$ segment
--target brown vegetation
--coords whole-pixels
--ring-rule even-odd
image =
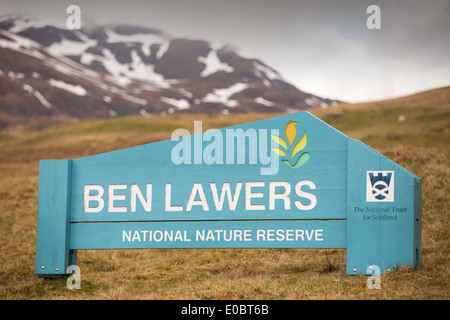
[[[171,132],[178,127],[193,130],[193,120],[203,120],[203,129],[216,128],[267,118],[268,114],[229,115],[190,115],[156,116],[149,119],[138,117],[80,122],[52,128],[41,132],[16,135],[0,135],[0,244],[0,299],[450,299],[449,226],[449,174],[450,128],[449,87],[433,92],[424,93],[402,99],[355,106],[342,106],[320,112],[320,117],[347,135],[362,141],[423,179],[422,266],[419,270],[400,268],[381,276],[381,290],[369,290],[366,286],[367,276],[349,276],[345,274],[346,252],[342,249],[204,249],[104,250],[80,251],[78,257],[82,281],[80,290],[68,290],[65,280],[44,281],[34,274],[37,199],[38,191],[38,160],[48,158],[75,158],[170,138]]]

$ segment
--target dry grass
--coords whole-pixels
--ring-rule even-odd
[[[341,249],[219,249],[83,250],[78,253],[78,263],[81,269],[82,290],[68,290],[65,280],[41,280],[34,273],[37,195],[38,191],[38,160],[48,158],[75,158],[169,138],[173,129],[182,127],[192,130],[194,120],[203,120],[204,129],[223,127],[270,117],[274,115],[192,116],[154,117],[150,119],[135,118],[89,121],[54,128],[41,132],[16,135],[0,135],[0,268],[0,299],[315,299],[450,299],[449,222],[449,182],[450,109],[448,103],[433,107],[417,100],[415,105],[397,104],[390,108],[367,107],[361,110],[335,109],[317,112],[321,118],[351,137],[358,138],[423,179],[422,266],[419,270],[402,268],[381,276],[381,290],[367,290],[365,276],[347,276],[345,272],[346,252]],[[402,114],[405,121],[397,121]]]

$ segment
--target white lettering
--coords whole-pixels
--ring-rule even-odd
[[[131,206],[130,211],[132,212],[136,212],[136,203],[137,197],[138,197],[143,207],[146,212],[151,212],[152,202],[152,184],[147,184],[146,196],[145,200],[137,184],[132,184],[131,187]]]
[[[136,230],[133,235],[133,237],[131,241],[133,242],[135,241],[139,241],[140,243],[141,239],[139,233],[140,232]]]
[[[104,209],[104,201],[102,197],[103,197],[104,191],[103,187],[99,185],[85,185],[84,190],[84,212],[90,213],[94,213],[99,212]],[[90,201],[97,201],[98,204],[97,207],[90,207]],[[91,195],[90,190],[97,191],[97,195]]]
[[[108,192],[108,212],[127,212],[127,207],[115,207],[114,205],[114,201],[118,201],[125,200],[126,198],[125,194],[119,195],[115,195],[115,190],[123,190],[127,189],[127,185],[125,184],[120,184],[116,185],[109,185]]]
[[[275,199],[279,199],[284,201],[284,209],[286,210],[290,210],[291,208],[290,200],[289,195],[291,191],[291,185],[287,182],[270,182],[269,187],[269,210],[275,210]],[[285,192],[281,193],[276,193],[276,187],[283,187]]]
[[[186,207],[186,211],[191,211],[193,205],[200,205],[202,206],[204,211],[209,211],[209,209],[205,196],[201,183],[195,183],[194,185]],[[195,200],[197,193],[199,194],[200,198],[200,200]]]
[[[238,210],[242,211],[285,210],[291,210],[293,200],[297,210],[313,210],[317,204],[317,197],[309,190],[315,190],[316,186],[312,181],[306,180],[296,182],[295,187],[286,181],[267,181],[268,185],[263,181],[236,182],[233,190],[230,182],[223,182],[221,188],[214,182],[210,182],[208,190],[204,189],[203,184],[198,182],[193,184],[188,197],[184,186],[179,186],[180,190],[175,191],[172,196],[172,183],[165,183],[164,208],[165,212],[190,212],[197,206],[199,210],[210,211],[211,204],[216,212],[225,210],[234,211]],[[109,184],[107,196],[102,185],[84,185],[84,212],[89,213],[101,212],[107,204],[107,210],[112,213],[141,212],[152,212],[153,198],[152,194],[153,190],[152,183],[147,183],[144,191],[138,184]],[[245,182],[244,199],[240,197]]]
[[[323,241],[323,229],[310,229],[312,230],[304,229],[258,229],[256,232],[256,241],[293,241],[297,242],[301,241],[305,241],[305,233],[306,235],[306,241]]]
[[[240,182],[237,183],[235,188],[234,197],[231,196],[230,183],[225,183],[223,184],[219,201],[218,195],[217,188],[215,183],[210,183],[210,185],[215,205],[217,211],[221,211],[223,207],[225,196],[226,194],[228,201],[229,209],[232,211],[236,210],[237,203],[242,186],[242,183]]]
[[[165,211],[183,211],[183,207],[181,206],[172,206],[171,203],[171,184],[169,183],[166,184],[165,193]]]
[[[262,192],[252,193],[252,188],[255,187],[264,187],[264,182],[246,182],[245,191],[245,210],[265,210],[265,205],[263,204],[255,205],[251,203],[251,199],[256,198],[263,198],[264,194]]]
[[[305,180],[298,182],[295,187],[295,191],[298,196],[310,200],[310,204],[309,205],[305,205],[300,201],[295,201],[295,203],[296,207],[300,210],[309,210],[313,209],[316,205],[317,203],[317,199],[315,195],[304,191],[300,188],[305,185],[309,187],[311,189],[316,189],[316,188],[315,184],[311,181]]]
[[[227,241],[225,242],[234,241],[252,241],[252,230],[243,230],[237,229],[227,230],[219,229],[215,230],[209,229],[211,230],[196,230],[196,241]]]
[[[122,232],[122,242],[127,241],[131,241],[131,231],[128,231],[128,232],[124,230]]]

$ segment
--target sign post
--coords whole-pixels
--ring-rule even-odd
[[[403,168],[360,142],[344,135],[308,112],[292,114],[221,129],[187,134],[186,129],[172,135],[173,139],[73,160],[40,160],[40,172],[36,254],[36,273],[43,277],[66,275],[68,265],[76,264],[76,250],[97,249],[168,248],[342,248],[347,250],[347,274],[370,274],[369,266],[378,265],[382,273],[402,265],[420,267],[421,180]]]

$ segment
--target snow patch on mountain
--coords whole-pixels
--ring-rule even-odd
[[[0,35],[4,35],[3,36],[7,39],[4,39],[0,38],[0,47],[7,48],[13,50],[41,59],[46,57],[37,50],[42,46],[36,42],[32,40],[10,32],[2,30],[0,30]],[[9,39],[12,41],[6,40]]]
[[[255,100],[254,101],[259,104],[265,105],[267,107],[273,107],[274,105],[274,103],[266,99],[263,99],[265,98],[258,96],[260,97],[255,98]]]
[[[13,79],[22,79],[26,76],[22,73],[16,73],[12,71],[9,71],[8,73],[8,77],[12,78]]]
[[[234,68],[230,66],[226,63],[224,63],[218,58],[216,50],[211,50],[208,55],[207,57],[198,57],[197,60],[205,64],[205,70],[204,68],[200,75],[202,77],[206,77],[219,71],[224,71],[228,73],[234,72]]]
[[[17,17],[13,20],[14,24],[15,25],[10,28],[9,29],[10,32],[18,33],[26,30],[32,27],[37,28],[41,28],[46,26],[47,25],[39,21],[27,18]],[[12,17],[7,17],[8,20]]]
[[[151,83],[161,88],[170,88],[170,83],[166,81],[162,75],[155,72],[154,69],[154,65],[147,64],[142,61],[141,57],[137,53],[135,49],[131,53],[132,62],[125,64],[120,63],[109,49],[105,48],[102,48],[103,56],[96,55],[89,53],[84,53],[81,58],[81,63],[86,64],[90,64],[94,61],[98,61],[102,64],[109,74],[108,79],[119,85],[124,87],[129,85],[134,80]]]
[[[189,102],[185,99],[177,99],[165,97],[161,97],[160,99],[161,101],[174,106],[178,108],[179,110],[188,109],[190,108],[190,106]]]
[[[190,92],[183,88],[179,88],[181,89],[178,89],[178,92],[189,98],[192,98],[190,99],[194,98],[194,95]]]
[[[136,97],[127,94],[123,94],[120,96],[127,100],[131,102],[145,106],[147,105],[147,100]]]
[[[283,81],[282,77],[274,70],[256,61],[253,61],[252,64],[255,69],[254,72],[255,75],[262,80],[265,86],[270,87],[271,85],[271,81],[276,80]]]
[[[268,112],[292,112],[314,107],[333,106],[337,101],[317,97],[299,90],[284,80],[278,72],[258,59],[242,57],[234,48],[200,40],[176,39],[159,30],[136,26],[115,26],[70,30],[22,19],[17,21],[0,18],[0,53],[5,59],[0,58],[0,85],[6,82],[19,88],[13,92],[15,96],[10,106],[0,105],[2,112],[14,112],[16,105],[25,110],[20,119],[23,125],[30,125],[26,115],[34,112],[43,119],[55,114],[79,119],[108,116],[167,114],[181,112],[197,113]],[[79,108],[73,108],[71,100],[59,100],[60,89],[78,96]],[[32,94],[39,102],[29,103]],[[21,101],[25,96],[28,106]],[[39,89],[40,93],[25,82]],[[35,108],[42,105],[46,108]],[[48,124],[53,122],[49,117]],[[31,95],[24,94],[24,90]]]
[[[158,50],[157,54],[156,55],[157,59],[161,59],[162,57],[168,49],[170,45],[170,42],[168,41],[164,42],[163,42]]]
[[[87,90],[80,85],[73,85],[60,80],[50,79],[49,81],[50,85],[64,90],[79,96],[84,96],[88,94]]]
[[[246,83],[238,82],[227,88],[217,89],[213,89],[213,93],[208,93],[202,100],[203,102],[218,103],[223,104],[228,107],[235,107],[239,104],[237,100],[230,100],[231,96],[248,88],[250,86]]]
[[[164,38],[159,35],[151,33],[141,33],[129,35],[121,35],[110,29],[104,30],[108,37],[106,42],[111,43],[141,43],[141,49],[143,53],[147,56],[151,56],[151,46],[154,44],[159,44],[160,46],[156,54],[157,58],[160,59],[165,52],[169,48],[170,41]]]
[[[47,101],[45,97],[38,91],[34,89],[34,88],[27,84],[23,84],[23,89],[33,95],[44,107],[48,109],[51,108],[51,103]]]
[[[328,106],[328,104],[321,100],[315,97],[309,97],[304,100],[304,102],[310,106],[315,107],[327,108]]]
[[[47,52],[55,56],[80,56],[89,48],[97,45],[97,41],[93,40],[83,41],[76,41],[67,39],[63,39],[62,41],[54,43],[49,47],[47,48]]]

